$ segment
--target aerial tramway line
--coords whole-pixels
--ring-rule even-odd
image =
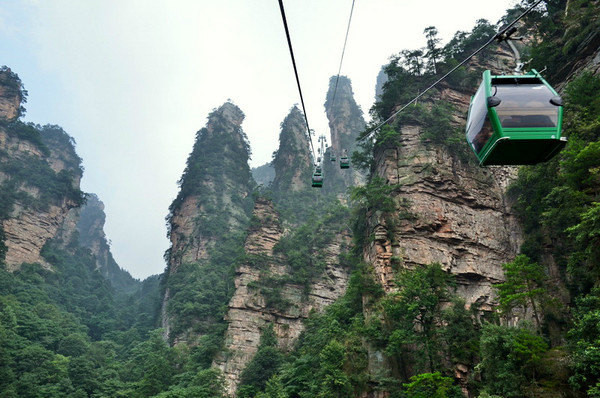
[[[493,42],[507,42],[514,53],[516,67],[513,75],[492,75],[490,70],[483,71],[482,81],[475,95],[471,97],[466,126],[466,139],[478,160],[480,166],[497,165],[529,165],[547,161],[559,152],[566,145],[566,138],[562,136],[563,100],[538,71],[532,70],[523,75],[519,52],[512,42],[521,38],[511,37],[516,31],[514,25],[544,0],[538,0],[512,22],[503,28],[472,54],[457,65],[422,92],[363,136],[368,139],[372,134],[417,100]],[[313,176],[313,187],[322,187],[323,180],[321,159],[325,155],[321,147]],[[286,20],[282,0],[279,0],[280,7],[293,63],[301,99],[302,95]],[[353,1],[333,97],[332,106],[334,102],[354,6]],[[350,168],[347,152],[343,149],[340,158],[340,169]],[[332,148],[330,159],[335,163],[336,159]],[[306,119],[309,138],[311,133]],[[306,118],[303,99],[302,104]]]
[[[304,114],[311,151],[311,155],[315,169],[312,175],[311,182],[311,187],[321,188],[323,185],[323,160],[325,156],[326,143],[326,139],[324,135],[319,136],[320,147],[318,149],[318,156],[315,156],[314,146],[312,140],[312,131],[309,126],[308,120],[296,64],[288,26],[283,3],[283,0],[279,0],[279,4],[287,40],[296,79],[298,89]],[[332,102],[332,107],[335,100],[340,73],[346,46],[350,24],[354,6],[354,0],[353,0],[343,49],[342,53]],[[350,164],[346,149],[343,149],[340,158],[340,169],[348,169]],[[332,148],[330,154],[330,161],[335,162],[336,158]]]

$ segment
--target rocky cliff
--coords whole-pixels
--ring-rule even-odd
[[[244,247],[247,259],[236,268],[235,291],[230,301],[226,318],[228,326],[225,336],[225,351],[214,362],[225,374],[229,393],[234,394],[242,372],[257,351],[262,331],[268,324],[272,325],[280,348],[284,351],[290,351],[304,328],[303,322],[312,310],[321,311],[344,293],[348,280],[348,269],[340,265],[339,256],[348,242],[348,232],[338,232],[325,246],[312,249],[321,251],[325,267],[319,275],[313,275],[306,285],[285,276],[298,272],[292,267],[283,251],[274,252],[274,248],[280,241],[284,233],[279,218],[270,201],[259,198],[256,202],[253,215],[253,225],[246,240]]]
[[[310,151],[309,139],[307,135],[306,127],[304,116],[297,106],[294,106],[281,124],[281,129],[279,137],[279,147],[275,155],[272,163],[275,171],[275,176],[271,185],[273,190],[277,192],[295,192],[304,190],[310,186],[310,180],[312,173],[312,168],[313,160]]]
[[[190,273],[197,274],[202,283],[210,284],[206,278],[207,273],[218,279],[229,278],[227,271],[234,258],[220,259],[219,254],[227,248],[235,250],[242,245],[252,206],[251,192],[253,184],[248,164],[249,150],[247,139],[241,128],[245,114],[236,106],[228,101],[209,115],[206,127],[198,131],[193,149],[188,159],[186,168],[180,182],[180,192],[171,206],[168,219],[171,243],[167,256],[166,288],[162,309],[162,322],[166,334],[174,343],[198,339],[207,332],[208,325],[221,322],[215,312],[209,311],[211,320],[204,319],[201,315],[195,316],[183,313],[183,307],[194,305],[181,290],[200,289],[200,286],[177,285],[177,281]],[[229,294],[225,285],[220,295],[225,302],[211,301],[210,308],[214,310],[225,303]],[[227,265],[218,263],[229,261]],[[177,325],[173,334],[173,324]],[[191,278],[188,283],[193,283]]]
[[[387,292],[394,289],[392,262],[397,262],[409,268],[437,262],[457,277],[459,294],[465,298],[468,306],[476,302],[484,310],[492,310],[495,300],[492,285],[503,280],[502,264],[514,259],[522,242],[521,231],[506,194],[507,185],[516,177],[516,167],[477,167],[470,152],[463,152],[429,136],[432,127],[428,122],[418,123],[408,120],[395,125],[400,137],[394,145],[376,146],[374,153],[374,175],[383,178],[386,184],[395,186],[393,197],[398,205],[395,217],[398,222],[390,230],[381,214],[373,214],[369,224],[376,237],[366,250],[365,259],[374,265],[377,278]],[[445,103],[449,114],[447,129],[456,130],[458,139],[464,130],[470,99],[476,87],[444,83],[438,92],[424,104],[424,112],[429,112],[434,104]],[[508,49],[496,48],[483,59],[474,59],[468,67],[475,76],[487,68],[498,74],[509,69],[513,63]]]
[[[44,267],[51,268],[40,256],[41,249],[48,240],[56,236],[70,209],[79,206],[83,201],[83,195],[79,188],[79,183],[82,173],[81,160],[74,151],[74,142],[60,127],[48,125],[43,127],[21,122],[18,118],[21,112],[21,101],[24,97],[20,80],[10,69],[4,68],[0,73],[0,192],[1,200],[0,219],[1,223],[0,236],[3,240],[0,250],[8,270],[17,270],[22,263],[41,263]]]
[[[331,137],[331,146],[327,149],[324,159],[324,173],[325,179],[324,188],[325,192],[346,193],[347,187],[359,185],[364,182],[365,177],[359,170],[351,165],[350,169],[339,169],[339,158],[344,152],[350,157],[355,149],[357,137],[366,127],[362,111],[354,99],[350,78],[340,75],[336,85],[336,77],[331,77],[325,103],[325,110],[328,118]],[[336,162],[331,162],[331,156],[336,156]]]
[[[78,240],[80,245],[89,249],[95,258],[96,268],[110,282],[113,287],[119,291],[131,291],[138,285],[137,281],[126,271],[119,266],[112,255],[109,242],[104,231],[104,227],[106,216],[103,202],[94,194],[87,194],[86,198],[86,202],[81,208],[76,210],[75,229],[78,234]]]

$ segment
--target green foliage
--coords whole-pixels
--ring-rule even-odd
[[[453,282],[450,274],[442,270],[440,264],[433,264],[429,266],[412,270],[401,270],[398,274],[396,283],[399,288],[398,292],[387,296],[382,302],[384,321],[382,328],[382,335],[386,353],[390,356],[397,359],[406,376],[410,373],[409,369],[415,369],[419,372],[426,371],[433,372],[442,369],[442,339],[440,326],[442,318],[441,303],[449,300],[451,294],[449,290]]]
[[[327,255],[325,248],[332,243],[337,236],[344,233],[348,229],[347,222],[349,215],[348,208],[338,203],[327,206],[320,215],[313,214],[305,220],[303,224],[294,229],[290,234],[283,236],[274,248],[274,253],[282,256],[289,271],[282,275],[272,275],[269,269],[269,264],[272,260],[259,256],[246,256],[241,260],[261,270],[259,280],[250,284],[250,288],[259,289],[261,294],[265,299],[267,307],[276,309],[283,310],[294,304],[282,295],[284,286],[291,284],[303,287],[303,299],[307,299],[311,282],[322,275],[327,265],[326,261]]]
[[[178,266],[177,272],[170,275],[166,283],[170,293],[168,312],[172,317],[172,336],[176,336],[182,333],[192,332],[199,335],[212,334],[220,334],[225,326],[223,320],[227,308],[226,306],[233,293],[233,279],[235,268],[242,257],[244,235],[240,233],[222,237],[222,244],[210,249],[208,253],[209,260],[197,263],[185,263]]]
[[[567,96],[564,131],[570,137],[566,149],[552,161],[535,166],[520,169],[518,179],[508,190],[517,200],[516,209],[523,223],[525,234],[525,241],[521,251],[535,261],[547,250],[551,250],[555,260],[565,273],[569,272],[572,292],[588,292],[598,274],[596,249],[597,245],[596,235],[598,227],[596,222],[600,175],[600,146],[598,142],[600,130],[594,127],[598,122],[596,97],[587,88],[600,86],[600,78],[584,73],[569,84],[566,88]]]
[[[363,295],[370,294],[376,297],[381,295],[380,286],[374,283],[364,265],[355,264],[346,293],[322,313],[312,313],[306,322],[304,331],[300,336],[296,349],[283,365],[276,382],[284,386],[284,397],[302,397],[330,396],[346,396],[351,390],[354,397],[365,390],[367,377],[367,353],[362,340],[364,327],[363,308]]]
[[[505,282],[495,285],[499,296],[500,308],[503,314],[509,316],[514,308],[519,307],[525,311],[528,307],[532,308],[534,317],[538,330],[540,330],[540,319],[543,315],[541,306],[543,302],[547,298],[547,292],[544,286],[546,283],[546,277],[543,267],[536,263],[531,263],[529,258],[524,255],[519,255],[511,262],[503,264],[504,273],[506,278]]]
[[[275,171],[275,178],[272,184],[273,191],[284,197],[290,194],[291,190],[294,195],[298,190],[298,181],[295,180],[295,175],[300,182],[303,182],[304,187],[310,189],[308,182],[310,181],[312,173],[312,158],[309,145],[309,139],[304,116],[297,106],[294,106],[281,124],[281,131],[279,137],[279,144],[278,151],[273,154],[273,159],[272,164]]]
[[[410,378],[410,383],[404,385],[406,391],[405,393],[407,397],[416,398],[462,398],[464,395],[458,386],[453,385],[453,381],[452,378],[443,376],[438,372],[433,373],[425,373],[414,376]]]
[[[422,139],[427,143],[445,147],[462,162],[469,162],[473,156],[465,144],[462,132],[452,118],[453,110],[450,104],[431,99],[435,96],[430,93],[395,116],[392,122],[376,131],[372,129],[382,121],[386,120],[400,108],[411,101],[427,87],[486,42],[496,33],[495,27],[481,18],[470,33],[464,32],[457,32],[452,40],[443,48],[438,48],[437,29],[433,26],[427,27],[424,32],[427,40],[427,46],[425,54],[422,50],[403,50],[400,55],[392,57],[391,61],[384,69],[388,79],[383,86],[383,91],[370,111],[374,121],[359,136],[359,145],[362,149],[353,154],[353,162],[370,171],[372,160],[368,153],[373,149],[371,140],[375,140],[375,145],[384,148],[398,145],[399,133],[404,125],[418,125],[423,127]],[[476,74],[468,73],[465,68],[460,68],[445,82],[452,87],[461,90],[470,90],[477,80]],[[489,51],[483,51],[478,56],[482,61],[489,56]]]
[[[18,75],[5,65],[0,67],[0,85],[2,85],[4,90],[4,94],[3,95],[8,97],[12,96],[16,96],[22,104],[26,103],[27,101],[28,92],[24,88],[24,86]],[[26,110],[23,105],[21,105],[17,111],[17,119],[25,114]],[[0,127],[6,121],[0,120]]]
[[[19,120],[17,120],[10,122],[4,122],[2,126],[7,133],[9,137],[13,137],[22,140],[28,141],[37,147],[41,153],[47,156],[50,154],[49,148],[44,144],[39,126],[32,123],[25,123]]]
[[[542,357],[548,348],[544,339],[525,327],[507,327],[487,323],[483,326],[481,338],[481,362],[477,367],[481,373],[483,384],[483,392],[508,398],[513,397],[522,397],[525,390],[536,384],[536,376],[539,372]]]
[[[594,36],[600,28],[600,22],[597,3],[584,0],[551,0],[546,2],[547,13],[543,11],[537,10],[529,14],[525,20],[528,25],[535,24],[537,41],[531,48],[531,55],[532,59],[531,66],[539,70],[548,68],[546,73],[552,82],[559,82],[564,80],[573,69],[577,61],[583,56],[591,55],[597,46],[594,42]],[[522,2],[525,7],[532,0],[527,0]]]
[[[600,384],[600,290],[596,288],[588,295],[578,298],[574,316],[573,326],[568,335],[569,340],[573,356],[572,360],[573,372],[573,376],[569,379],[570,384],[575,390],[587,393],[591,397],[597,396]]]
[[[232,226],[243,227],[252,209],[253,203],[252,198],[248,194],[252,189],[253,182],[248,164],[250,149],[245,133],[226,118],[222,111],[216,110],[209,115],[207,126],[197,132],[193,149],[187,160],[186,168],[179,182],[180,188],[178,195],[169,208],[169,213],[166,224],[170,225],[173,215],[182,204],[185,198],[195,196],[198,200],[198,207],[203,210],[197,220],[197,233],[206,237],[218,238],[228,233]]]
[[[256,396],[257,393],[264,390],[272,376],[278,371],[283,361],[283,354],[277,347],[277,341],[272,324],[268,324],[262,331],[261,340],[257,351],[254,357],[248,364],[240,376],[240,381],[237,396],[241,398],[250,398]]]
[[[51,167],[49,163],[50,148],[55,148],[55,141],[69,136],[57,126],[46,126],[42,127],[31,124],[26,124],[18,120],[1,126],[8,136],[31,142],[41,152],[42,157],[24,152],[16,156],[10,155],[5,151],[0,151],[0,172],[7,176],[0,184],[0,222],[10,217],[16,203],[33,210],[47,210],[50,205],[60,205],[66,198],[71,206],[79,206],[84,203],[86,197],[75,182],[81,175],[80,163],[81,159],[74,153],[73,143],[68,140],[65,151],[72,151],[74,157],[71,163],[64,163],[68,167],[57,173]],[[4,229],[0,226],[0,264],[2,263],[7,249],[4,240]],[[45,137],[50,134],[55,134],[57,138],[53,141],[44,142]]]

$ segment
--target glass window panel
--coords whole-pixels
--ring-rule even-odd
[[[470,110],[467,123],[467,138],[477,153],[483,148],[491,136],[492,134],[492,130],[491,125],[487,117],[487,100],[484,83],[482,82],[473,100]]]
[[[551,104],[550,100],[554,95],[549,88],[542,84],[504,84],[493,86],[492,92],[502,101],[495,109],[500,120],[502,127],[512,128],[547,127],[556,127],[558,119],[558,107]]]

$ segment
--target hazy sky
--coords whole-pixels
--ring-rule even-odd
[[[277,0],[1,0],[0,5],[0,65],[7,65],[20,76],[29,93],[26,120],[42,124],[58,124],[74,137],[85,168],[82,190],[97,193],[104,203],[107,216],[105,230],[117,262],[137,279],[162,272],[165,267],[162,255],[169,245],[164,219],[178,190],[177,181],[181,176],[197,130],[203,127],[210,111],[230,99],[244,111],[246,118],[242,127],[249,137],[253,153],[251,165],[255,167],[268,162],[278,143],[279,126],[291,107],[299,100]],[[404,49],[413,49],[425,46],[423,30],[432,25],[437,27],[444,44],[459,30],[470,31],[477,19],[484,18],[495,23],[517,0],[484,1],[480,0],[356,0],[342,72],[352,80],[356,99],[366,115],[373,102],[377,72],[390,56]],[[329,134],[323,106],[329,78],[337,73],[352,0],[284,0],[310,125],[319,134]]]

